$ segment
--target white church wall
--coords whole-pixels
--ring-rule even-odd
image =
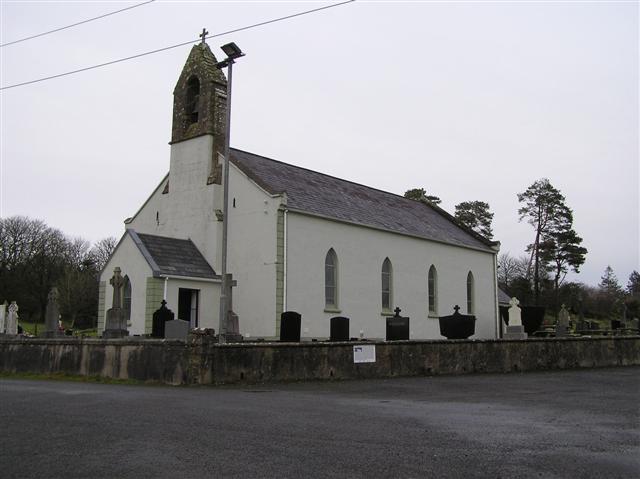
[[[189,289],[198,291],[198,327],[203,328],[214,328],[218,333],[219,325],[219,308],[220,286],[219,282],[203,281],[195,279],[187,279],[170,277],[166,283],[167,291],[166,299],[168,308],[173,311],[176,319],[184,319],[179,317],[178,305],[180,288]]]
[[[263,337],[275,336],[276,298],[276,241],[277,215],[281,197],[272,197],[261,189],[234,165],[230,168],[229,225],[228,241],[229,249],[228,271],[232,273],[238,284],[233,293],[234,310],[239,316],[240,332],[244,335]]]
[[[454,305],[459,304],[462,313],[466,313],[466,288],[468,271],[472,271],[474,278],[475,314],[477,318],[475,338],[495,338],[496,306],[495,300],[493,254],[462,248],[300,214],[288,212],[287,257],[287,309],[302,313],[302,337],[329,337],[329,319],[334,316],[350,317],[350,336],[357,337],[361,329],[365,338],[385,338],[386,324],[381,305],[381,270],[384,259],[388,257],[392,264],[392,308],[399,306],[402,310],[401,315],[410,317],[410,339],[441,339],[437,316],[452,314]],[[338,258],[338,311],[325,311],[324,282],[324,261],[329,248],[334,248]],[[428,314],[428,270],[433,263],[437,270],[437,312],[431,318]]]
[[[160,225],[160,218],[166,218],[167,205],[168,201],[168,194],[161,194],[167,182],[166,177],[153,192],[129,223],[125,224],[126,229],[132,229],[137,232],[160,235],[160,230],[164,227],[165,221]]]
[[[212,159],[213,137],[208,134],[171,145],[169,188],[169,192],[163,195],[164,181],[127,226],[137,232],[182,239],[191,239],[207,260],[217,272],[220,259],[216,248],[222,223],[216,217],[215,210],[220,208],[220,186],[213,184],[207,185]]]
[[[122,277],[128,276],[131,286],[131,307],[130,326],[128,327],[130,334],[145,334],[146,283],[146,278],[152,275],[152,270],[129,235],[125,234],[117,249],[109,260],[101,275],[100,281],[106,281],[105,296],[105,316],[102,320],[103,325],[106,319],[106,311],[112,307],[113,295],[113,287],[108,283],[113,275],[114,268],[120,267]]]

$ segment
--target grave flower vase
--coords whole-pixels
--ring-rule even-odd
[[[448,339],[467,339],[475,333],[475,323],[476,319],[474,315],[463,315],[459,313],[459,306],[455,305],[454,309],[455,311],[453,315],[439,317],[440,334]]]

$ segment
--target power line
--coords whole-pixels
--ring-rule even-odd
[[[129,10],[130,10],[153,2],[157,0],[149,0],[144,2],[115,11],[108,13],[72,24],[44,32],[20,39],[2,44],[0,44],[0,48],[3,47],[36,38],[67,29],[90,22],[123,12]]]
[[[67,72],[20,83],[11,85],[4,87],[0,87],[0,91],[66,76],[110,65],[126,61],[161,52],[187,45],[192,43],[201,41],[201,39],[196,39],[150,51],[111,61]],[[209,38],[214,38],[254,28],[301,16],[313,13],[335,7],[355,2],[355,0],[348,0],[342,2],[301,12],[277,18],[227,31],[209,36]]]

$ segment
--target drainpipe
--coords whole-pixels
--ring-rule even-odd
[[[164,276],[164,285],[163,298],[165,302],[167,299],[167,293],[169,277],[168,276]]]
[[[284,229],[283,236],[284,234],[283,249],[283,307],[283,311],[287,311],[287,215],[288,211],[286,208],[284,211]]]
[[[495,338],[500,340],[501,336],[501,322],[498,298],[497,270],[497,254],[498,253],[494,254],[493,265],[494,287],[494,306],[496,315],[495,330]]]

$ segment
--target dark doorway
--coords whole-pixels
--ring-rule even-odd
[[[180,288],[179,287],[178,309],[178,318],[189,322],[192,329],[198,327],[198,308],[199,290]]]

